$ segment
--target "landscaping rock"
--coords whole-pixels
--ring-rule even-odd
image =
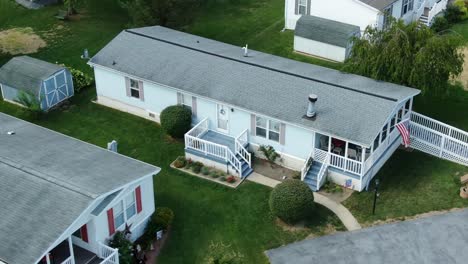
[[[468,199],[468,186],[464,186],[466,187],[461,187],[460,190],[460,196],[465,199]]]

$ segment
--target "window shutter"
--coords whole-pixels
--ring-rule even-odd
[[[130,85],[130,79],[127,77],[125,77],[126,94],[129,98],[131,96]]]
[[[107,211],[108,224],[109,234],[110,236],[114,234],[115,232],[114,218],[113,214],[113,210],[112,208]]]
[[[87,225],[86,224],[84,225],[80,228],[81,239],[85,242],[88,243],[88,236]]]
[[[196,118],[197,112],[197,98],[193,96],[192,97],[192,116],[195,116]]]
[[[281,123],[280,126],[280,134],[279,143],[282,145],[286,144],[285,143],[285,131],[286,125],[283,123]]]
[[[299,13],[299,0],[295,0],[295,14],[298,15]]]
[[[311,0],[307,0],[306,14],[309,15],[310,15],[311,5]]]
[[[142,101],[144,101],[144,86],[142,81],[138,81],[139,93],[141,102]]]
[[[136,199],[137,213],[140,213],[142,210],[141,193],[141,187],[139,186],[135,189]]]
[[[253,114],[251,114],[251,122],[250,131],[252,136],[256,136],[256,116]]]
[[[177,104],[180,105],[182,104],[182,94],[179,92],[177,92]]]

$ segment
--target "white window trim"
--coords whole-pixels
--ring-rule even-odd
[[[192,95],[187,94],[185,93],[181,93],[181,105],[188,107],[190,108],[188,109],[192,109],[192,99],[193,101]]]
[[[123,196],[121,200],[118,202],[112,207],[113,211],[113,215],[114,225],[116,230],[121,227],[130,220],[134,218],[137,214],[138,215],[137,207],[136,202],[137,204],[137,199],[135,190],[132,190],[131,193],[126,194],[128,195]],[[124,222],[119,226],[116,225],[115,221],[116,217],[115,208],[119,203],[122,205],[123,210]],[[126,203],[126,199],[129,195],[133,195],[134,199],[134,201],[133,205],[135,206],[135,214],[129,218],[128,219],[127,212],[127,208],[129,207]]]
[[[255,132],[256,136],[267,139],[268,140],[279,143],[280,142],[281,134],[281,130],[279,127],[278,131],[270,130],[270,124],[271,120],[268,118],[261,116],[256,116],[255,125],[255,129],[259,128],[264,129],[265,129],[266,133],[265,137],[261,136],[256,133]],[[261,118],[266,120],[266,127],[264,127],[257,125],[257,118]],[[278,141],[271,139],[270,138],[270,132],[277,133],[278,135]],[[278,123],[280,124],[281,127],[281,122],[277,121],[272,121]]]
[[[308,6],[307,5],[308,1],[306,0],[298,0],[298,14],[301,15],[305,15],[307,14],[307,10]],[[303,14],[300,12],[301,8],[301,7],[305,7],[304,12],[304,14]],[[303,5],[302,3],[301,5],[301,1],[304,1]]]
[[[129,82],[130,96],[132,98],[139,99],[140,101],[141,97],[141,90],[139,86],[139,81],[135,79],[131,78],[129,78]],[[134,90],[138,92],[138,97],[133,96],[132,94],[132,90]],[[138,86],[134,87],[132,85],[132,81]]]

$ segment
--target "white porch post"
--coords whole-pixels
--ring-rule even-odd
[[[365,161],[365,156],[367,149],[363,146],[361,146],[362,153],[361,154],[362,158],[361,156],[361,162],[364,163]]]
[[[331,144],[332,138],[331,136],[328,136],[329,140],[328,141],[328,152],[331,153],[332,152],[331,148]]]
[[[72,240],[71,236],[69,236],[68,240],[70,255],[72,260],[72,264],[76,263],[75,262],[73,247]]]
[[[51,264],[50,261],[50,254],[49,251],[46,255],[46,262],[47,264]]]
[[[345,146],[345,154],[344,152],[345,156],[344,156],[347,160],[348,156],[348,145],[349,143],[350,142],[346,141]]]

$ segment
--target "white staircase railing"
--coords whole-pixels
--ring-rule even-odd
[[[415,21],[420,20],[421,17],[424,13],[424,11],[426,7],[426,2],[425,0],[423,1],[419,1],[418,9],[415,11],[413,19]],[[428,25],[427,23],[426,25]]]
[[[69,257],[62,262],[61,264],[73,264],[75,263],[73,257],[71,256]]]
[[[468,133],[466,132],[436,120],[414,112],[412,112],[411,115],[410,129],[411,141],[411,147],[432,155],[452,161],[463,165],[468,166]]]
[[[301,181],[305,181],[304,180],[309,170],[313,163],[313,153],[314,155],[313,149],[308,156],[301,170]]]
[[[101,242],[99,242],[98,257],[99,257],[104,260],[99,263],[102,264],[119,264],[119,258],[118,249],[115,249],[110,247],[106,245]]]
[[[323,185],[326,179],[326,174],[329,164],[330,157],[330,153],[327,153],[323,161],[320,169],[317,176],[317,191],[319,191],[321,186]]]
[[[438,2],[437,2],[434,4],[429,12],[428,17],[428,26],[430,26],[434,17],[444,10],[445,10],[448,3],[448,0],[442,0]]]
[[[226,146],[215,143],[199,138],[200,137],[209,130],[209,121],[206,117],[198,124],[185,134],[184,138],[185,142],[185,148],[189,149],[193,149],[202,152],[206,155],[211,155],[224,160],[230,164],[239,174],[242,179],[242,169],[241,162],[231,150]],[[249,161],[250,163],[250,156]]]
[[[245,129],[235,140],[235,151],[237,155],[238,153],[241,157],[249,166],[250,167],[252,166],[251,161],[251,155],[244,147],[244,145],[248,143],[248,129]]]

